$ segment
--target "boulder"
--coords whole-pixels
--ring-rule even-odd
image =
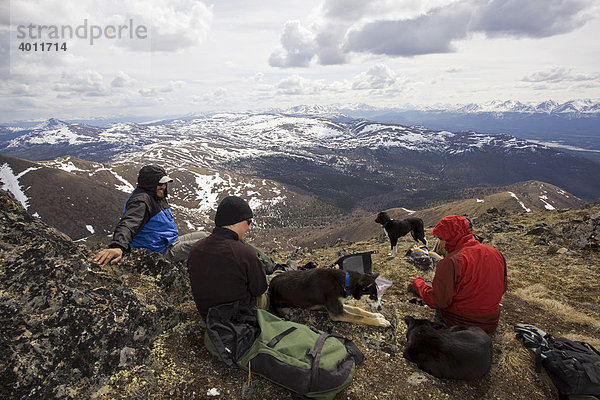
[[[85,246],[74,243],[65,235],[48,226],[40,220],[27,214],[10,193],[0,189],[0,364],[0,398],[87,398],[104,385],[107,377],[121,369],[128,369],[145,361],[149,355],[154,340],[164,331],[178,324],[182,317],[174,306],[167,288],[176,286],[177,278],[169,277],[160,261],[153,261],[136,271],[131,264],[135,257],[119,266],[102,267],[90,261],[94,255]],[[152,260],[161,258],[145,253],[144,258]],[[185,290],[180,290],[179,296],[186,297]],[[175,268],[175,275],[182,273]]]

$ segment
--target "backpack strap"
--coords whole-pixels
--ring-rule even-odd
[[[326,339],[331,335],[327,333],[322,333],[317,339],[314,346],[312,350],[307,351],[307,354],[313,358],[311,369],[311,382],[315,382],[317,378],[321,352],[323,347]]]
[[[536,373],[541,373],[542,369],[542,347],[540,346],[534,350],[535,360],[535,369]]]
[[[315,381],[317,378],[321,353],[325,342],[328,337],[333,337],[341,341],[345,346],[349,356],[354,359],[354,361],[357,365],[361,365],[364,361],[364,355],[352,340],[343,337],[337,334],[322,333],[317,339],[312,350],[307,351],[307,354],[313,358],[311,369],[311,381]]]
[[[271,339],[267,344],[268,347],[272,348],[284,337],[291,333],[297,329],[294,325],[286,330],[280,333]]]
[[[331,336],[334,337],[344,344],[348,353],[354,360],[357,365],[362,365],[364,361],[365,357],[364,355],[357,346],[352,340],[344,337],[335,333],[332,333]]]
[[[547,357],[544,353],[552,349],[553,347],[553,337],[549,334],[533,325],[525,324],[518,324],[513,327],[517,338],[523,340],[523,345],[534,353],[535,357],[535,369],[538,374],[542,371],[542,360]]]
[[[345,346],[349,356],[353,358],[357,366],[358,365],[362,365],[364,361],[365,357],[356,344],[350,339],[338,334],[334,329],[332,325],[327,331],[329,335],[339,340]],[[315,330],[318,334],[320,332]]]

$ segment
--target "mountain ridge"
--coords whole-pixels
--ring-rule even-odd
[[[174,121],[161,125],[116,124],[106,128],[87,128],[78,124],[51,129],[30,130],[15,138],[0,141],[0,152],[13,156],[36,160],[51,159],[67,155],[103,162],[120,163],[129,159],[160,160],[175,166],[185,165],[228,170],[256,177],[265,177],[289,184],[298,183],[301,189],[311,191],[317,175],[335,177],[330,183],[349,177],[368,186],[375,183],[373,192],[383,194],[398,186],[399,173],[410,177],[399,186],[413,186],[421,190],[425,182],[417,177],[425,175],[428,180],[470,185],[501,185],[522,180],[536,179],[556,184],[579,196],[594,199],[600,197],[600,189],[586,175],[593,175],[600,165],[591,164],[554,149],[505,134],[488,134],[471,131],[454,132],[363,120],[339,121],[323,118],[265,114],[229,114],[185,121]],[[351,207],[362,195],[352,197],[336,195],[345,191],[343,187],[325,188],[319,189],[321,195]],[[574,181],[556,176],[568,173]],[[497,163],[495,170],[487,167]],[[514,179],[519,173],[525,176]]]
[[[518,100],[494,100],[481,103],[421,105],[407,104],[393,107],[387,106],[375,106],[364,103],[333,103],[325,105],[312,105],[300,104],[284,108],[268,108],[256,110],[248,110],[244,112],[258,114],[263,113],[272,114],[303,115],[320,116],[362,117],[360,113],[378,113],[394,111],[420,111],[443,112],[482,113],[532,113],[566,115],[570,114],[571,118],[600,113],[600,101],[591,99],[577,99],[559,102],[550,99],[539,102],[522,102]],[[214,111],[212,112],[198,112],[175,116],[154,117],[148,116],[139,117],[134,116],[100,117],[89,119],[80,118],[66,120],[67,123],[80,123],[98,127],[104,127],[111,124],[127,122],[133,122],[143,125],[149,125],[177,120],[183,120],[196,119],[222,113],[224,111]],[[33,120],[29,121],[17,121],[0,123],[0,128],[30,129],[37,125],[43,124],[46,120]]]
[[[109,165],[68,157],[42,162],[33,162],[0,154],[0,189],[4,188],[18,197],[29,213],[41,218],[74,239],[87,238],[94,235],[98,241],[106,241],[107,235],[111,234],[121,215],[125,201],[136,185],[138,171],[144,164],[133,162],[115,165]],[[169,187],[169,199],[180,233],[212,229],[214,212],[219,201],[229,193],[247,198],[256,215],[260,217],[256,225],[279,226],[285,223],[295,227],[300,219],[308,223],[314,219],[337,213],[336,209],[315,197],[273,181],[244,177],[233,173],[202,168],[172,168],[168,174],[176,180]]]
[[[212,218],[219,200],[228,193],[235,193],[248,199],[256,215],[256,229],[249,235],[266,248],[282,246],[300,247],[312,244],[329,245],[338,240],[365,240],[380,233],[379,226],[372,222],[375,216],[374,211],[360,210],[347,214],[314,196],[277,183],[264,180],[254,180],[221,171],[176,169],[168,173],[176,180],[170,189],[170,201],[180,232],[212,229]],[[121,214],[126,197],[133,190],[140,164],[127,164],[110,166],[69,157],[46,162],[35,163],[0,155],[0,182],[14,194],[21,191],[22,204],[28,204],[27,211],[75,239],[88,238],[88,240],[106,242]],[[574,209],[584,207],[586,202],[559,188],[547,183],[528,181],[504,187],[471,188],[462,194],[462,200],[412,211],[431,225],[444,215],[452,213],[476,217],[494,208],[516,212],[524,212],[570,208]],[[387,209],[394,218],[403,218],[411,213],[405,209]],[[10,187],[6,178],[7,168],[15,179],[12,183],[19,185],[18,190]],[[200,191],[192,190],[203,181]],[[281,237],[280,241],[272,242],[271,237]],[[347,222],[353,219],[360,221]]]
[[[512,214],[573,209],[579,209],[585,207],[586,203],[555,186],[546,183],[534,181],[515,183],[506,187],[488,188],[488,194],[481,190],[481,196],[455,201],[420,210],[411,210],[404,208],[394,208],[383,210],[387,212],[392,219],[401,219],[411,216],[419,217],[424,221],[424,225],[430,229],[441,219],[447,215],[460,215],[465,216],[474,221],[481,218],[490,213]],[[381,226],[374,222],[376,214],[370,214],[366,216],[353,216],[342,223],[325,227],[315,232],[308,230],[297,234],[296,245],[303,247],[317,247],[332,246],[338,242],[355,242],[366,241],[376,237],[386,236]]]
[[[159,163],[178,178],[170,188],[173,207],[183,231],[205,229],[211,226],[211,215],[218,200],[228,193],[248,198],[267,228],[286,226],[303,227],[323,224],[348,213],[366,214],[398,207],[419,210],[485,193],[486,188],[501,187],[529,180],[545,182],[587,201],[600,199],[600,164],[507,134],[490,134],[467,130],[455,132],[360,119],[343,120],[321,117],[261,113],[221,113],[187,120],[173,120],[146,125],[134,123],[117,123],[104,128],[94,127],[52,119],[34,129],[0,136],[0,153],[41,161],[39,165],[66,171],[85,178],[87,198],[94,192],[91,181],[112,190],[106,197],[111,217],[86,224],[85,230],[73,227],[67,231],[76,238],[85,237],[87,231],[109,234],[122,208],[123,199],[133,190],[139,167],[151,163]],[[32,164],[14,171],[7,179],[13,180],[29,168],[38,168]],[[28,187],[28,181],[41,172],[33,170],[22,177]],[[295,110],[329,112],[328,108],[310,107]],[[56,201],[72,207],[69,194]],[[547,103],[544,107],[553,108],[557,103]],[[1,165],[14,163],[0,159]],[[54,194],[53,188],[47,187],[47,192]]]

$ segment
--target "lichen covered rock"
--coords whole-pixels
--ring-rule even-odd
[[[153,267],[142,271],[131,271],[131,263],[124,262],[120,267],[102,267],[90,261],[93,255],[85,246],[74,243],[66,236],[26,213],[8,192],[0,190],[0,362],[1,398],[86,398],[98,388],[109,375],[142,363],[149,355],[153,341],[164,331],[180,322],[181,313],[176,310],[166,290],[176,279],[172,276],[165,280],[163,271],[171,264],[156,260],[156,255],[143,254],[147,263]],[[185,291],[180,290],[180,296],[186,297]],[[155,265],[161,265],[159,273]]]

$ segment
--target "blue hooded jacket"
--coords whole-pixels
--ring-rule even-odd
[[[125,202],[123,215],[117,226],[113,235],[113,240],[108,247],[119,247],[123,250],[143,248],[158,253],[162,253],[178,239],[178,229],[173,219],[171,211],[166,199],[167,194],[165,189],[165,197],[159,199],[156,194],[156,188],[160,179],[167,174],[163,168],[151,165],[142,168],[138,177],[138,185]]]

